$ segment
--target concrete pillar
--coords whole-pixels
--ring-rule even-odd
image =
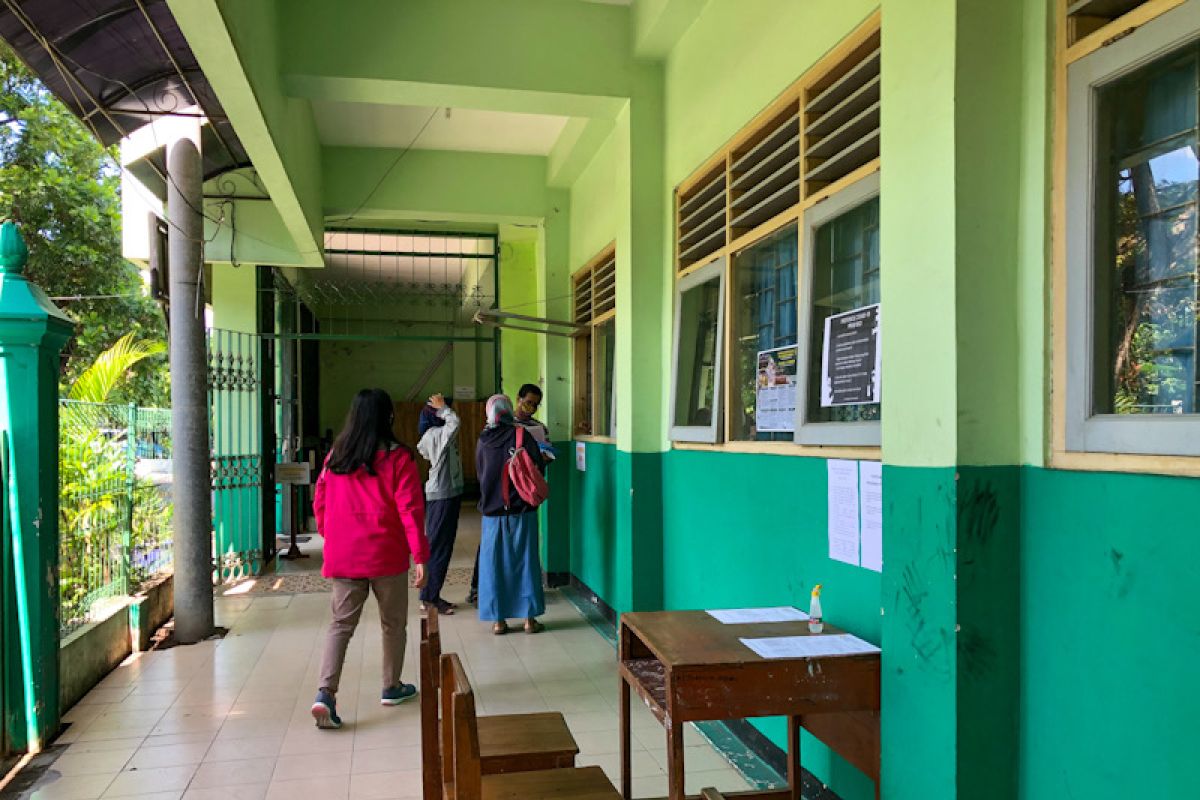
[[[667,444],[666,413],[670,370],[667,366],[672,283],[667,230],[663,223],[669,216],[665,179],[664,67],[658,62],[637,65],[630,102],[617,123],[618,131],[626,131],[617,163],[627,165],[616,177],[622,205],[617,230],[616,402],[617,410],[616,495],[614,499],[616,536],[616,610],[656,610],[662,607],[663,545],[662,467]]]
[[[173,451],[175,559],[175,636],[180,643],[191,644],[206,638],[214,628],[211,488],[207,380],[207,369],[202,278],[202,170],[199,150],[190,139],[183,138],[172,144],[168,156],[168,243],[170,286],[170,347]]]
[[[0,749],[39,751],[60,725],[59,689],[59,636],[60,632],[58,496],[58,379],[60,351],[72,332],[72,322],[48,300],[42,291],[23,277],[28,251],[14,223],[6,221],[0,229],[0,435],[4,441],[0,445],[7,468],[0,507],[5,523],[0,532],[0,608],[4,609],[0,632],[0,680],[0,714],[4,729],[0,733]]]
[[[1026,58],[1022,3],[987,4],[964,0],[884,0],[881,226],[884,390],[882,411],[885,508],[882,647],[882,796],[890,798],[1009,798],[1018,796],[1020,638],[1020,531],[1021,503],[1018,236],[995,237],[994,230],[1016,231],[1022,202],[1023,70],[1044,71],[1044,40],[1038,56]],[[1029,206],[1041,217],[1044,197]]]

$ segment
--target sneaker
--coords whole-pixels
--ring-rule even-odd
[[[325,690],[320,690],[311,708],[311,713],[316,723],[317,728],[322,729],[336,730],[342,727],[342,722],[336,711],[336,703],[333,695]]]
[[[415,696],[417,692],[416,686],[409,684],[401,683],[396,686],[388,688],[383,690],[381,698],[381,705],[386,706],[396,706]]]

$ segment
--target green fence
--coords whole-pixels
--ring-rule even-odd
[[[173,551],[170,486],[171,475],[170,411],[126,405],[100,404],[60,400],[60,561],[61,627],[64,635],[92,619],[107,604],[117,602],[145,581],[171,567]]]

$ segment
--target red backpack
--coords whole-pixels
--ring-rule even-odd
[[[521,499],[532,508],[536,508],[549,497],[549,487],[544,477],[523,445],[525,429],[517,424],[516,429],[516,443],[505,469],[508,479],[502,482],[502,495],[506,508],[510,505],[509,483],[512,483]]]

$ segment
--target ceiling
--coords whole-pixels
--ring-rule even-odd
[[[326,146],[445,150],[543,156],[548,155],[568,122],[568,117],[547,115],[461,109],[449,109],[412,106],[397,106],[347,102],[313,101],[313,110],[320,139]]]

